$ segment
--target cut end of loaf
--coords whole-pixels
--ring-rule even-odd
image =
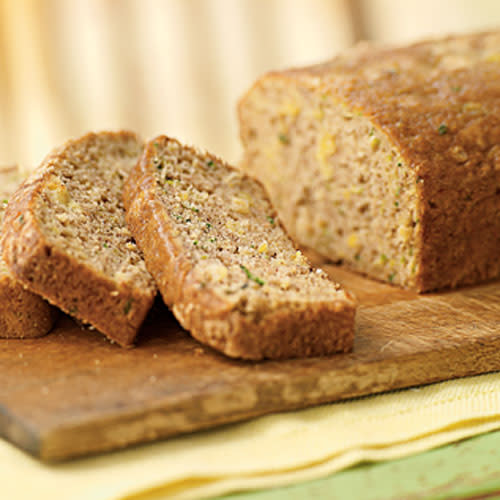
[[[353,269],[381,280],[413,288],[417,286],[418,264],[418,239],[417,176],[402,157],[386,135],[358,110],[350,108],[319,88],[299,86],[290,81],[273,77],[256,86],[240,107],[243,141],[246,147],[244,168],[265,184],[288,230],[302,244],[313,249],[332,260],[343,263]],[[284,177],[293,181],[283,181]]]
[[[244,166],[250,173],[264,182],[287,227],[299,242],[372,277],[414,289],[421,292],[478,283],[500,276],[500,242],[498,145],[500,141],[500,67],[498,62],[499,30],[490,32],[446,37],[397,48],[360,47],[323,64],[268,74],[259,80],[241,101],[239,108],[242,139],[246,150]]]
[[[312,269],[305,257],[296,249],[284,230],[261,184],[209,154],[203,153],[166,137],[158,137],[147,145],[143,158],[129,180],[125,194],[129,225],[145,255],[146,261],[166,302],[184,327],[198,339],[230,356],[254,359],[321,355],[351,349],[355,306],[352,299],[329,279],[323,271]],[[162,248],[158,248],[157,239],[163,240]]]

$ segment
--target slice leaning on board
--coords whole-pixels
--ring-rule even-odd
[[[142,143],[135,134],[128,132],[88,134],[78,139],[69,141],[49,154],[41,165],[13,196],[6,210],[2,239],[3,255],[6,265],[13,276],[29,290],[40,295],[70,315],[95,327],[109,338],[123,346],[131,345],[142,323],[153,303],[156,287],[126,226],[124,210],[121,202],[123,183],[142,152]]]
[[[147,144],[142,157],[126,183],[124,197],[129,227],[143,253],[148,268],[155,279],[164,300],[179,321],[196,339],[230,356],[258,360],[322,355],[351,350],[353,341],[355,304],[351,297],[328,279],[323,271],[313,269],[305,257],[298,251],[282,227],[262,185],[214,156],[202,152],[161,135]]]

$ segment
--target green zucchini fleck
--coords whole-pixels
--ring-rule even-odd
[[[284,134],[282,133],[278,135],[279,141],[283,144],[288,144],[290,143],[289,138]]]
[[[130,298],[130,300],[129,298],[125,304],[123,311],[126,316],[130,311],[132,306],[133,301],[134,300]]]
[[[244,272],[246,274],[247,278],[255,282],[260,286],[262,286],[266,283],[263,280],[256,276],[251,273],[244,265],[240,265],[240,267]]]
[[[439,135],[445,135],[448,131],[449,130],[447,125],[443,123],[440,126],[439,124],[438,131]]]

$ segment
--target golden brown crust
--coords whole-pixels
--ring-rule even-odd
[[[59,312],[38,296],[26,290],[7,273],[0,273],[0,302],[1,306],[0,321],[0,338],[33,338],[42,336],[46,334],[51,330]]]
[[[11,273],[30,290],[42,296],[62,310],[86,323],[90,323],[112,340],[123,346],[132,344],[141,325],[154,300],[154,292],[118,282],[103,274],[98,272],[60,249],[47,238],[37,217],[37,203],[42,192],[45,188],[51,173],[44,170],[44,166],[64,158],[65,145],[48,156],[38,171],[13,196],[6,211],[2,238],[3,256]],[[68,142],[66,146],[81,147],[96,140],[123,141],[138,140],[131,132],[103,132],[98,134],[90,133],[76,140]]]
[[[201,289],[193,271],[193,264],[174,236],[174,228],[157,193],[153,162],[156,149],[169,141],[177,141],[163,136],[155,139],[146,145],[143,155],[129,178],[124,191],[124,202],[127,213],[127,223],[138,244],[143,252],[148,269],[155,279],[166,304],[170,307],[179,321],[195,338],[232,357],[256,360],[325,355],[350,350],[353,344],[355,305],[354,301],[347,295],[296,310],[285,308],[277,310],[260,311],[260,316],[247,314],[222,299],[206,288]],[[188,148],[194,154],[198,154],[194,149]],[[215,157],[206,155],[216,161]]]
[[[0,338],[31,338],[43,336],[50,331],[58,315],[57,310],[51,306],[40,297],[28,291],[9,274],[4,266],[3,260],[0,255]],[[0,168],[0,179],[1,183],[0,190],[0,226],[2,221],[5,202],[15,189],[21,180],[17,166]]]
[[[275,79],[285,79],[293,85],[312,87],[368,117],[377,128],[388,136],[410,168],[414,169],[418,180],[420,260],[416,279],[419,292],[480,282],[500,275],[500,104],[500,31],[421,42],[404,48],[365,49],[350,52],[327,63],[309,67],[268,74],[257,82],[247,95],[254,89]],[[245,105],[246,95],[240,102],[240,108]],[[246,137],[242,122],[242,139]]]

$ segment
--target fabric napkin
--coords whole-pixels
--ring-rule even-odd
[[[239,490],[280,486],[321,477],[363,461],[376,461],[398,458],[481,433],[500,428],[500,372],[385,394],[258,418],[250,421],[101,456],[55,465],[42,464],[4,441],[0,441],[0,472],[1,498],[21,500],[157,500],[169,498],[203,498]]]

